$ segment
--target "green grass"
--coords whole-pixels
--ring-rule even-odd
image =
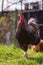
[[[40,52],[36,53],[35,51],[29,50],[28,51],[28,59],[26,59],[23,55],[24,51],[15,47],[14,45],[10,45],[8,48],[6,45],[0,44],[0,65],[43,65],[43,52]]]

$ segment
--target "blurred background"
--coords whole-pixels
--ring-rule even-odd
[[[29,18],[32,17],[36,17],[38,19],[40,26],[41,33],[43,34],[43,0],[16,0],[18,1],[14,0],[0,0],[0,43],[5,43],[3,44],[8,43],[13,43],[14,41],[14,36],[15,30],[14,30],[16,25],[17,24],[13,22],[18,22],[14,20],[18,18],[17,17],[15,14],[15,11],[18,11],[23,10],[25,16],[29,16],[25,19],[27,19],[27,22]],[[43,38],[42,34],[41,34],[41,37],[42,38]],[[8,40],[9,38],[9,42],[7,42]],[[17,15],[17,12],[16,13]],[[16,16],[16,17],[15,18],[15,16]],[[7,40],[7,38],[8,38],[8,39]]]

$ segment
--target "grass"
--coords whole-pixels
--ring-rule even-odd
[[[6,45],[0,44],[0,65],[43,65],[43,52],[40,52],[36,53],[35,51],[29,50],[28,51],[28,59],[26,59],[23,55],[24,51],[15,47],[13,44],[8,47]]]

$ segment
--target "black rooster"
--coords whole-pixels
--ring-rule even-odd
[[[40,42],[40,36],[36,33],[36,29],[26,22],[26,21],[22,13],[22,12],[19,14],[20,18],[20,19],[17,26],[16,33],[16,38],[19,43],[21,50],[22,48],[25,52],[25,56],[27,56],[27,52],[28,46],[29,44],[36,45]]]

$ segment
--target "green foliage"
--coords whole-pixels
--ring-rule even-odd
[[[11,42],[13,42],[14,34],[13,36],[14,32],[13,33],[14,29],[14,19],[13,21],[14,16],[10,16],[6,17],[7,16],[1,16],[0,19],[0,32],[1,30],[0,35],[0,42],[5,43],[6,39],[5,37],[7,29],[9,32],[10,30],[11,36]]]
[[[0,17],[0,22],[2,22],[6,20],[6,17]]]
[[[0,47],[0,65],[35,65],[33,64],[38,65],[43,65],[43,52],[40,52],[36,53],[35,51],[29,50],[28,51],[28,58],[26,59],[23,55],[24,51],[15,47],[13,44],[8,47],[5,45],[1,44]]]

